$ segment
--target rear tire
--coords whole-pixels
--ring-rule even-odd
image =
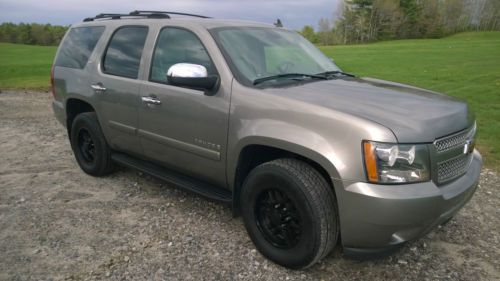
[[[335,196],[330,186],[318,171],[305,162],[294,159],[278,159],[258,166],[250,172],[243,185],[240,199],[242,214],[247,231],[258,250],[265,256],[276,263],[289,268],[298,269],[309,267],[330,253],[336,244],[338,237],[338,226],[337,209]]]
[[[72,125],[70,137],[71,146],[78,164],[84,172],[93,176],[104,176],[109,174],[113,171],[114,167],[111,157],[111,151],[103,135],[95,112],[87,112],[77,115],[75,118]]]

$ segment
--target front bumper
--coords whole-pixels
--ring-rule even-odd
[[[482,158],[478,152],[474,151],[473,158],[467,173],[449,184],[437,187],[432,181],[428,182],[402,185],[381,185],[359,182],[333,181],[337,186],[342,185],[341,193],[337,191],[342,242],[346,255],[375,254],[385,252],[406,242],[420,237],[451,218],[468,202],[476,190],[482,165]]]

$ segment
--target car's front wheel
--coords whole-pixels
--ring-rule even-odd
[[[338,233],[338,223],[336,201],[334,194],[330,186],[316,169],[304,162],[296,159],[279,159],[256,166],[250,173],[243,184],[240,201],[242,213],[246,228],[252,240],[258,249],[264,256],[281,265],[294,269],[305,268],[312,265],[331,252],[337,241]]]

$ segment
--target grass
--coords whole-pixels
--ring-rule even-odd
[[[368,76],[405,83],[442,92],[466,100],[476,114],[478,122],[478,146],[483,155],[488,166],[500,171],[500,32],[471,32],[440,39],[400,40],[361,45],[341,46],[326,46],[320,48],[324,53],[333,58],[343,70],[361,76]],[[26,88],[49,89],[50,68],[56,49],[55,47],[32,46],[0,43],[0,89],[13,88]]]
[[[48,89],[50,85],[50,68],[57,48],[53,46],[38,46],[4,43],[0,43],[0,89]]]
[[[458,34],[450,37],[438,39],[400,40],[361,45],[343,46],[329,46],[321,47],[322,51],[330,57],[334,58],[336,63],[345,71],[361,76],[367,76],[410,84],[444,93],[467,101],[476,115],[478,124],[478,140],[477,145],[483,155],[486,165],[500,171],[500,32],[473,32]]]

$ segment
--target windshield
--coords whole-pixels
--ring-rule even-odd
[[[281,74],[296,74],[313,75],[321,73],[340,70],[337,66],[311,43],[295,32],[277,28],[243,27],[225,27],[215,29],[211,31],[215,39],[222,49],[226,58],[234,74],[239,81],[246,85],[253,85],[253,82],[261,78],[270,77],[278,75],[281,77],[289,77]]]

